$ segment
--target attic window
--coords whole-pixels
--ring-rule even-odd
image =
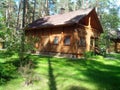
[[[64,45],[70,45],[70,36],[65,36],[64,41]]]

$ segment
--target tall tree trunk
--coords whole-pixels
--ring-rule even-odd
[[[29,0],[26,0],[25,5],[25,19],[24,23],[25,21],[24,25],[28,24],[30,21],[30,14],[29,10],[30,6],[29,4]],[[29,13],[29,14],[28,15],[28,13]]]
[[[34,4],[33,15],[32,20],[33,22],[35,18],[35,14],[36,4],[36,0],[34,0]]]
[[[85,8],[85,2],[86,1],[82,0],[82,8]]]
[[[25,37],[23,36],[25,36],[24,33],[25,21],[26,7],[26,0],[23,0],[23,12],[22,25],[22,31],[21,38],[21,42],[20,55],[20,66],[22,67],[23,66],[24,56],[25,47],[24,46]]]
[[[17,28],[15,29],[19,29],[20,27],[19,23],[21,22],[19,22],[20,16],[20,12],[22,1],[23,0],[20,0],[18,12],[17,19],[17,27],[16,25]]]
[[[5,24],[6,22],[6,26],[8,26],[8,9],[6,7],[5,17],[6,15],[5,20],[6,18]]]
[[[26,27],[25,26],[25,20],[26,8],[26,0],[23,0],[23,17],[22,24],[22,28]]]
[[[46,15],[49,15],[49,0],[46,0]]]

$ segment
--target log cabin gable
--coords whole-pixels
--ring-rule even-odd
[[[98,39],[97,33],[93,32],[93,29],[89,28],[84,26],[84,27],[80,25],[79,27],[75,29],[74,34],[74,43],[77,43],[78,46],[76,47],[80,48],[84,48],[85,51],[90,51],[91,47],[92,47],[93,50],[95,47],[95,42],[97,37]],[[92,42],[92,43],[91,44],[91,42]]]
[[[98,18],[98,16],[95,10],[95,7],[90,13],[80,20],[78,24],[81,26],[85,27],[87,31],[88,30],[91,30],[93,34],[92,36],[95,37],[99,37],[102,32],[103,34],[103,30],[102,27]]]

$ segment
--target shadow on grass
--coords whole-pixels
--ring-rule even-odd
[[[75,59],[77,60],[69,59],[61,59],[57,58],[47,57],[48,59],[48,67],[49,79],[49,83],[50,81],[49,86],[50,90],[54,90],[58,89],[56,87],[56,83],[55,78],[53,73],[56,72],[58,73],[58,78],[61,77],[67,78],[71,78],[78,81],[82,81],[87,83],[89,82],[98,86],[98,89],[103,90],[103,89],[108,90],[120,90],[120,65],[119,67],[120,62],[113,63],[112,64],[109,60],[110,64],[106,64],[102,62],[108,62],[108,60],[104,61],[104,60],[104,58],[101,59],[101,57],[97,57],[97,60],[89,60]],[[79,73],[77,73],[73,75],[70,74],[69,70],[71,67],[78,72]],[[74,87],[70,86],[68,90],[74,90],[72,89],[77,88],[76,90],[81,90],[80,88],[82,87]],[[55,67],[56,67],[54,71],[53,72],[52,63],[56,65]],[[78,76],[82,75],[86,77],[88,78],[86,79],[85,79],[81,77]],[[66,70],[66,72],[62,71],[64,72],[58,72],[63,70]],[[85,86],[83,90],[87,88]],[[62,65],[64,67],[62,70]],[[73,72],[75,71],[70,70]],[[103,61],[99,61],[102,60],[103,60]],[[68,74],[67,72],[68,69]],[[43,56],[42,58],[44,58]],[[60,66],[61,68],[59,68]]]
[[[104,88],[102,89],[113,90],[120,90],[120,85],[119,87],[120,83],[120,66],[116,65],[111,64],[113,65],[107,65],[93,60],[89,65],[88,63],[87,70],[88,72],[83,73],[88,77],[94,82],[97,83],[102,87]]]
[[[49,80],[49,90],[57,90],[55,78],[53,72],[52,64],[49,56],[48,58],[48,68]]]
[[[87,88],[78,86],[69,86],[69,88],[68,86],[66,90],[89,90]]]
[[[0,85],[2,85],[14,78],[16,77],[16,68],[13,64],[12,62],[7,62],[7,59],[5,58],[11,58],[13,54],[12,52],[4,51],[0,51],[0,60],[1,58],[0,65]]]
[[[97,89],[114,90],[120,90],[120,66],[113,64],[108,65],[101,62],[97,60],[91,60],[85,61],[77,60],[71,61],[73,60],[68,60],[68,61],[67,65],[73,67],[75,67],[77,71],[80,71],[80,75],[81,74],[87,77],[89,79],[85,80],[84,79],[77,77],[73,77],[74,79],[79,80],[86,81],[86,84],[88,80],[89,81],[93,83],[98,85],[100,87]],[[84,67],[85,69],[86,70],[82,70],[81,67]]]
[[[120,60],[120,52],[119,54],[117,53],[113,54],[109,54],[108,57],[114,58]]]

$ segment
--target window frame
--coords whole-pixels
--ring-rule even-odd
[[[71,35],[66,35],[64,36],[64,40],[63,43],[64,41],[64,46],[70,46],[71,44]],[[69,44],[67,44],[65,43],[65,39],[68,38],[69,36]]]
[[[59,43],[59,36],[54,36],[53,43],[54,45],[58,45]],[[54,40],[57,39],[58,40],[56,44]]]
[[[80,37],[79,42],[79,46],[82,47],[86,47],[86,38],[84,37]]]

